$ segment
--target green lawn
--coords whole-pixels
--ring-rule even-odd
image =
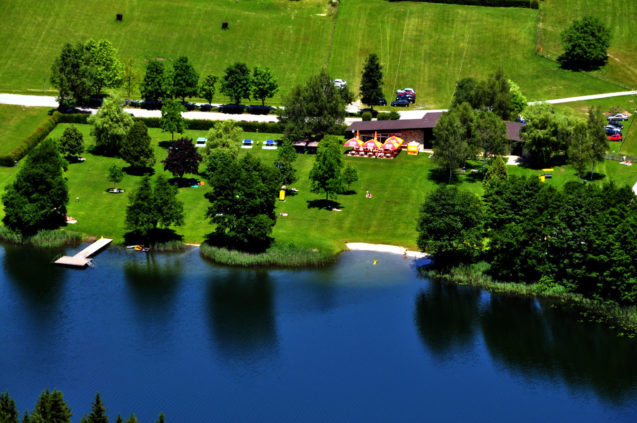
[[[8,153],[24,139],[36,130],[39,125],[46,121],[49,109],[43,108],[30,108],[18,106],[4,105],[0,105],[0,155]]]
[[[611,44],[609,50],[609,62],[602,70],[593,72],[592,75],[599,78],[615,81],[626,87],[633,89],[637,86],[637,28],[635,24],[637,17],[637,2],[622,0],[544,0],[542,7],[544,16],[540,33],[540,46],[544,54],[552,58],[556,58],[563,52],[560,37],[560,33],[571,24],[573,20],[589,15],[599,18],[611,31]]]
[[[564,71],[554,62],[534,53],[539,11],[522,8],[498,8],[411,2],[389,2],[385,0],[344,0],[336,13],[325,0],[290,1],[286,0],[198,0],[138,2],[119,0],[100,2],[81,0],[42,3],[36,0],[8,0],[0,3],[0,14],[3,18],[0,34],[0,92],[54,93],[48,83],[51,64],[65,42],[84,41],[90,37],[108,39],[118,48],[122,59],[133,57],[141,70],[148,58],[164,58],[167,64],[180,55],[187,55],[201,74],[213,73],[220,76],[228,65],[236,61],[269,66],[278,77],[281,88],[274,103],[294,85],[305,81],[322,67],[327,66],[333,76],[347,80],[353,90],[357,92],[364,59],[371,52],[378,53],[385,70],[385,93],[389,100],[394,89],[409,86],[418,90],[418,105],[430,107],[447,107],[457,79],[467,76],[481,78],[501,67],[518,84],[529,99],[543,99],[620,90],[620,86],[584,74]],[[618,58],[634,67],[634,47],[617,53]],[[624,20],[613,23],[628,28],[635,14],[632,6]],[[229,21],[230,28],[227,32],[220,29],[222,21]],[[124,13],[124,22],[116,22],[115,13]],[[545,20],[552,9],[546,7]],[[227,101],[219,95],[214,101]],[[576,0],[588,4],[591,0]]]

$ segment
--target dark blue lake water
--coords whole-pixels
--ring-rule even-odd
[[[577,317],[532,300],[492,295],[467,287],[454,287],[419,278],[413,261],[396,256],[359,252],[345,252],[333,266],[311,271],[261,271],[220,268],[203,261],[195,248],[183,254],[149,255],[111,248],[97,256],[96,267],[81,271],[53,267],[49,263],[57,251],[2,247],[0,253],[0,391],[8,390],[22,411],[31,409],[43,388],[62,390],[78,422],[88,410],[96,392],[100,392],[112,421],[119,412],[125,418],[133,411],[143,423],[152,423],[162,411],[170,422],[241,422],[248,421],[309,422],[514,421],[637,422],[637,340],[624,339],[603,326],[578,321]]]

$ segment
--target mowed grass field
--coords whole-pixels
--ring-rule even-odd
[[[43,108],[33,108],[5,105],[0,105],[0,155],[8,153],[34,131],[40,125],[46,121],[49,109]]]
[[[151,2],[115,0],[107,3],[90,0],[69,0],[43,3],[36,0],[7,0],[0,3],[0,14],[3,18],[0,37],[0,92],[55,93],[48,81],[51,65],[65,42],[85,41],[90,38],[110,40],[118,50],[122,59],[134,58],[136,67],[142,70],[149,58],[163,58],[168,66],[179,55],[187,55],[200,74],[212,73],[220,77],[228,65],[241,60],[251,67],[257,65],[269,66],[277,76],[281,89],[271,103],[276,103],[296,84],[303,83],[322,67],[327,67],[333,77],[347,80],[351,88],[357,93],[364,60],[371,51],[378,54],[384,67],[386,96],[389,100],[394,89],[409,86],[418,90],[418,106],[447,107],[457,79],[467,76],[483,78],[500,67],[519,85],[530,100],[536,100],[621,90],[619,85],[583,74],[561,70],[556,63],[534,53],[539,11],[520,8],[498,8],[411,2],[389,2],[385,0],[343,0],[336,11],[324,0],[291,1],[287,0],[158,0]],[[613,52],[621,60],[634,67],[634,50]],[[620,24],[627,26],[637,12],[633,11]],[[229,22],[230,28],[227,32],[220,29],[223,21]],[[116,12],[124,15],[123,22],[115,22]],[[213,101],[222,102],[229,100],[219,95]],[[591,0],[569,0],[589,4]],[[612,4],[624,4],[617,0],[608,0]]]
[[[278,242],[291,243],[303,248],[317,248],[330,254],[342,250],[345,240],[399,245],[416,249],[416,220],[422,203],[427,193],[446,182],[446,174],[439,180],[434,162],[426,154],[415,157],[402,153],[394,160],[383,160],[349,157],[344,158],[358,170],[360,180],[351,186],[351,192],[337,197],[339,212],[316,207],[317,201],[323,199],[325,195],[310,193],[309,174],[315,155],[299,154],[295,164],[299,179],[293,186],[300,191],[297,195],[290,196],[283,202],[277,201],[277,213],[287,213],[287,217],[279,216],[273,235]],[[69,186],[68,214],[78,220],[77,224],[69,225],[68,229],[91,235],[114,237],[118,243],[123,242],[126,231],[125,215],[129,199],[142,177],[126,174],[119,187],[125,189],[125,194],[108,194],[107,189],[113,185],[107,180],[107,169],[114,164],[125,167],[126,163],[120,159],[93,155],[85,152],[86,162],[69,164],[66,174]],[[174,229],[188,242],[200,243],[213,229],[205,216],[209,203],[203,195],[210,190],[207,184],[196,188],[179,188],[179,199],[184,202],[185,225]],[[614,162],[605,162],[597,166],[596,171],[604,175],[596,184],[612,180],[619,184],[632,186],[637,180],[637,166],[630,168]],[[473,169],[480,169],[481,162],[470,162],[465,174],[459,175],[459,188],[479,194],[483,192],[480,175]],[[170,135],[157,129],[149,129],[157,161],[154,168],[155,174],[164,173],[162,162],[168,152],[161,141],[170,140]],[[555,167],[554,179],[546,180],[549,185],[560,186],[577,178],[571,166]],[[0,193],[14,179],[17,172],[24,163],[23,159],[16,168],[0,167]],[[256,146],[250,150],[241,150],[241,155],[250,152],[268,164],[276,159],[276,151],[262,149]],[[279,134],[257,133],[243,133],[244,137],[260,142],[279,138]],[[509,174],[534,176],[542,172],[520,166],[509,166]],[[89,125],[74,125],[84,134],[86,146],[94,144]],[[49,138],[59,138],[68,124],[59,124]],[[193,138],[205,135],[205,131],[189,131],[183,135]],[[365,197],[366,190],[375,196],[371,200]],[[199,180],[198,175],[185,175]],[[19,113],[17,106],[13,112]]]
[[[628,0],[543,0],[543,16],[539,40],[543,53],[552,58],[557,58],[562,52],[560,33],[571,24],[573,20],[582,18],[587,15],[595,16],[611,30],[611,39],[609,51],[609,62],[603,69],[590,73],[596,77],[614,81],[628,88],[633,89],[637,88],[637,28],[635,24],[637,20],[637,1]]]

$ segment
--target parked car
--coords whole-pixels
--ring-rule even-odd
[[[411,103],[415,103],[415,99],[416,99],[415,95],[407,94],[406,94],[401,98],[403,98],[410,102]]]
[[[610,120],[612,121],[609,121],[609,125],[612,126],[620,128],[623,128],[623,124],[622,124],[619,122],[614,120]]]
[[[407,107],[411,104],[410,103],[407,99],[397,99],[391,103],[391,106],[396,107]]]
[[[414,89],[410,88],[405,88],[402,90],[408,93],[411,93],[415,95],[416,93]]]
[[[387,104],[387,102],[385,98],[384,97],[380,97],[378,102],[380,106],[386,106]]]
[[[346,86],[347,84],[347,82],[341,79],[335,79],[334,81],[334,85],[339,88],[342,88]]]
[[[628,115],[623,113],[617,113],[615,114],[607,117],[607,118],[609,121],[614,120],[619,120],[624,121],[628,120]]]
[[[611,135],[617,133],[621,133],[621,128],[618,128],[611,125],[607,125],[605,128],[606,133],[607,135]]]
[[[620,141],[622,140],[622,136],[621,133],[617,133],[606,137],[611,141]]]

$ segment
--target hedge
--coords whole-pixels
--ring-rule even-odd
[[[456,4],[496,7],[519,7],[535,9],[539,9],[539,0],[409,0],[411,1],[415,1],[435,3]],[[402,1],[404,0],[389,0],[391,2]]]
[[[0,165],[11,167],[30,152],[37,145],[48,136],[50,132],[54,129],[59,121],[61,114],[56,111],[47,121],[36,129],[33,133],[28,136],[18,145],[6,155],[0,155]]]

